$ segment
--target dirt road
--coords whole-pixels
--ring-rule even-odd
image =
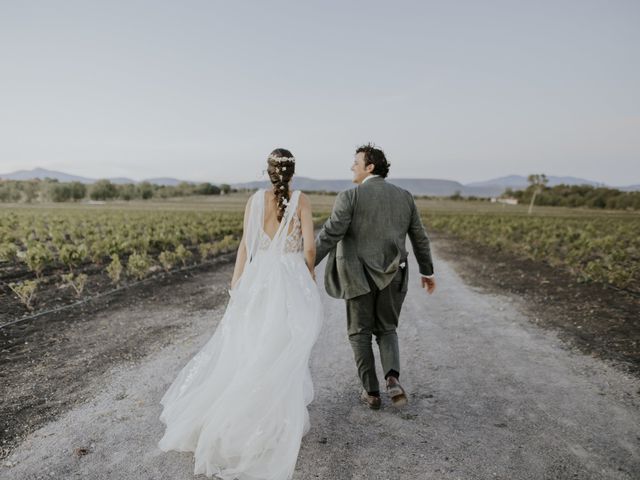
[[[410,404],[402,410],[393,409],[385,397],[382,411],[370,411],[358,402],[358,384],[345,331],[344,304],[325,295],[326,323],[311,360],[317,397],[310,407],[312,431],[303,439],[295,479],[633,479],[640,473],[640,382],[599,360],[568,349],[555,335],[532,324],[523,314],[519,298],[495,295],[467,286],[448,263],[436,256],[438,292],[430,297],[419,290],[416,263],[411,263],[411,287],[402,313],[400,335],[403,364],[401,379],[410,394]],[[166,329],[166,339],[141,358],[124,361],[88,381],[90,397],[30,435],[3,462],[0,475],[3,479],[96,479],[177,480],[193,478],[191,454],[159,451],[155,445],[162,433],[159,398],[183,364],[206,342],[224,311],[224,300],[211,309],[173,308],[162,313],[161,323],[175,327]],[[202,283],[214,282],[219,290],[230,277],[232,265],[227,264],[214,273],[203,274]],[[160,314],[143,304],[110,314],[137,318]]]

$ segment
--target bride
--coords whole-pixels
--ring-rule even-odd
[[[239,246],[230,292],[231,297],[220,324],[205,345],[182,369],[161,399],[163,407],[160,419],[167,427],[158,444],[160,450],[194,451],[195,474],[216,475],[223,480],[290,480],[294,470],[302,437],[310,428],[307,407],[314,395],[308,363],[311,350],[318,336],[323,317],[322,305],[315,282],[314,266],[315,258],[314,230],[309,199],[299,191],[289,192],[289,184],[295,170],[295,159],[287,149],[276,149],[269,156],[267,170],[273,189],[259,189],[248,201],[245,209],[243,236]]]

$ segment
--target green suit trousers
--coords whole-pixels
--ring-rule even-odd
[[[382,289],[378,289],[375,283],[367,272],[366,275],[371,291],[365,294],[346,300],[348,336],[352,348],[360,379],[364,388],[368,392],[379,391],[379,383],[376,373],[372,342],[374,335],[379,348],[381,362],[385,376],[391,369],[400,372],[400,359],[397,332],[398,322],[401,308],[407,292],[408,276],[408,266],[405,260],[405,268],[399,268],[391,283]]]

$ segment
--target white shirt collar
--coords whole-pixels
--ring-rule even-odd
[[[362,184],[363,184],[369,179],[373,177],[377,177],[380,175],[372,174],[370,175],[366,177],[365,177],[361,183]]]

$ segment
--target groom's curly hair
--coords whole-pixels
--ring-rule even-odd
[[[374,143],[368,143],[361,146],[356,149],[356,154],[360,153],[364,153],[364,160],[365,166],[372,164],[374,165],[374,169],[371,174],[378,175],[383,178],[386,178],[389,172],[390,164],[387,160],[384,152],[380,149],[375,147]]]

